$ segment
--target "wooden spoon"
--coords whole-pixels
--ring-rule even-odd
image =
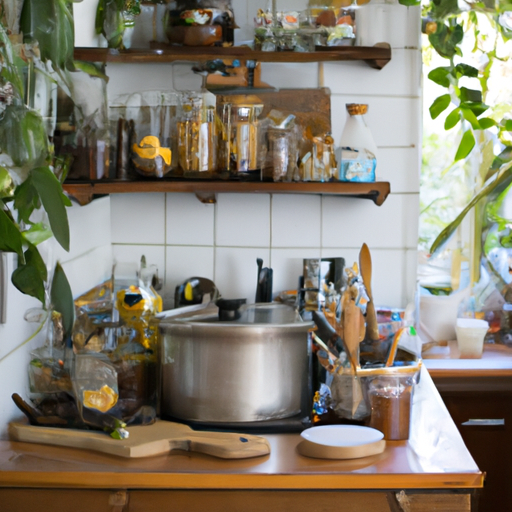
[[[360,251],[359,258],[360,273],[369,298],[369,303],[367,304],[366,315],[366,324],[368,336],[372,341],[379,340],[379,333],[376,313],[371,290],[372,266],[371,255],[368,246],[364,243]]]
[[[356,304],[354,300],[347,301],[343,315],[344,340],[346,347],[348,356],[353,369],[354,375],[360,367],[359,354],[359,335],[361,311]]]

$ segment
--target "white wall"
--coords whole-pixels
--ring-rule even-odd
[[[193,194],[136,194],[111,196],[113,254],[120,259],[136,261],[143,254],[165,272],[164,298],[167,307],[171,307],[175,286],[194,274],[213,279],[225,297],[245,297],[254,301],[256,281],[256,258],[263,258],[265,266],[274,268],[274,291],[296,288],[303,258],[342,256],[351,265],[358,257],[362,242],[369,244],[373,261],[373,292],[377,304],[403,308],[414,293],[416,277],[416,254],[419,205],[419,182],[421,131],[420,79],[421,75],[420,24],[419,9],[388,5],[388,14],[371,21],[385,28],[392,48],[392,61],[380,72],[361,62],[324,63],[324,85],[332,91],[332,127],[335,138],[339,140],[346,116],[345,103],[362,102],[369,104],[367,122],[379,147],[378,179],[390,180],[392,193],[383,206],[378,207],[368,200],[323,196],[218,194],[216,205],[202,205]],[[110,76],[109,93],[111,97],[135,89],[168,89],[173,82],[172,65],[143,64],[130,67],[110,64],[106,70]],[[263,65],[263,80],[277,87],[318,87],[319,83],[319,64],[286,64],[268,63]],[[237,40],[250,38],[252,21],[257,9],[266,3],[253,0],[233,0],[235,15],[241,29],[236,31]],[[300,9],[306,1],[280,2],[277,7]]]
[[[71,233],[71,245],[69,254],[58,246],[54,240],[45,242],[40,250],[46,261],[53,265],[55,261],[60,261],[70,282],[73,294],[76,297],[109,277],[112,269],[112,256],[110,226],[110,198],[102,198],[85,207],[75,205],[68,210]],[[28,387],[27,366],[30,360],[30,351],[42,345],[45,339],[40,336],[23,346],[23,342],[35,331],[35,326],[24,321],[23,317],[27,309],[40,306],[38,301],[22,294],[9,283],[7,302],[7,322],[0,325],[0,439],[7,437],[7,426],[9,422],[22,416],[10,398],[14,392],[28,399]],[[13,272],[15,261],[13,255],[8,255],[8,277]]]

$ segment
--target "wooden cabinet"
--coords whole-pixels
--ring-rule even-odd
[[[479,500],[479,512],[512,511],[512,376],[470,376],[445,378],[433,375],[433,379],[466,445],[478,466],[486,475],[484,487]]]

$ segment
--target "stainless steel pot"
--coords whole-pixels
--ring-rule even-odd
[[[293,308],[279,304],[258,304],[242,307],[241,317],[233,321],[219,321],[217,314],[206,314],[192,317],[164,320],[159,324],[162,346],[162,415],[195,422],[212,423],[251,422],[280,419],[294,416],[301,411],[301,401],[308,389],[309,375],[309,360],[308,331],[314,323],[302,321]]]

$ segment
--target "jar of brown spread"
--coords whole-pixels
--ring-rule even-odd
[[[414,375],[380,375],[369,378],[367,390],[371,411],[370,426],[382,432],[386,440],[407,440],[409,436],[413,391],[416,378]]]

